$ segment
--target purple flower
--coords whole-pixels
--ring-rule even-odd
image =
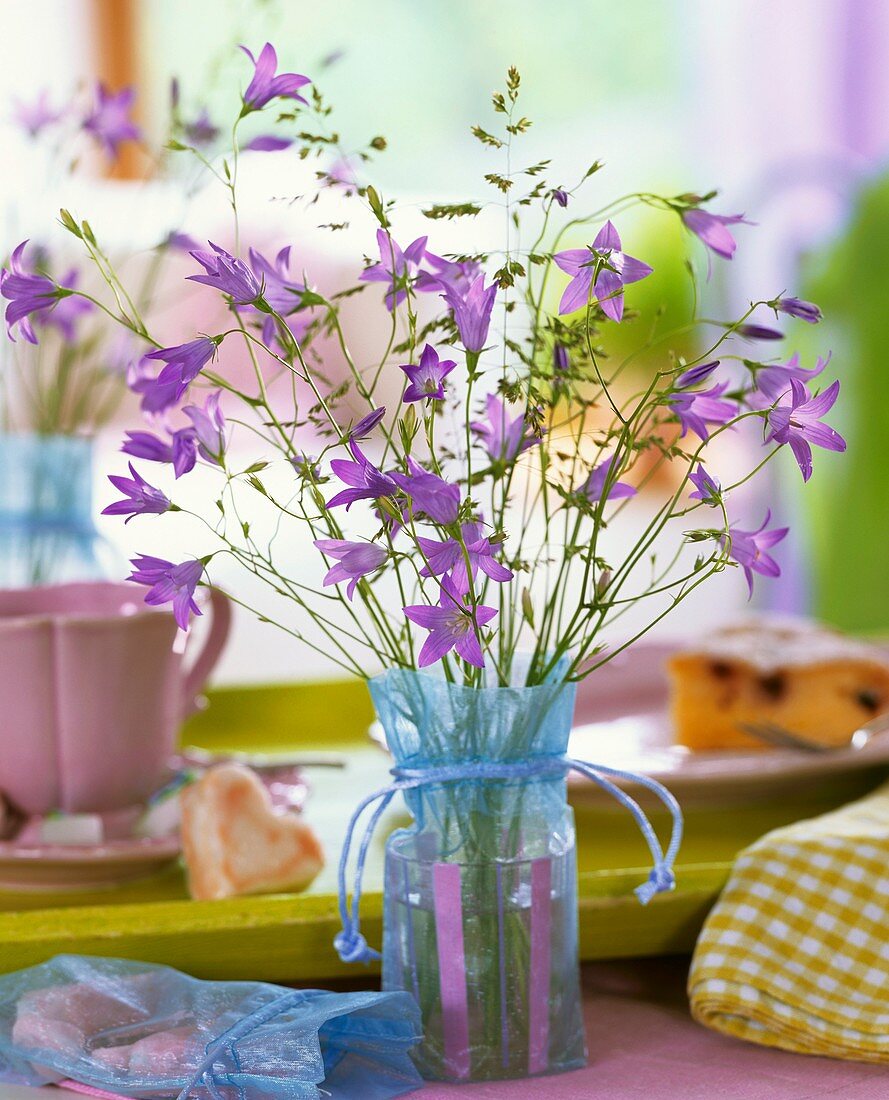
[[[200,245],[194,238],[185,233],[176,231],[171,231],[162,243],[162,246],[171,248],[178,251],[189,252],[200,250]]]
[[[456,366],[456,362],[451,360],[440,360],[437,352],[428,342],[420,356],[419,365],[403,365],[399,368],[405,373],[410,383],[405,390],[402,400],[406,403],[424,400],[440,400],[445,398],[444,379]]]
[[[274,98],[289,98],[306,105],[306,100],[298,94],[300,88],[312,82],[309,78],[298,74],[291,73],[275,74],[278,65],[276,51],[270,43],[266,43],[257,60],[246,46],[239,46],[254,65],[254,74],[243,95],[244,108],[242,114],[261,109]]]
[[[621,320],[624,308],[623,287],[647,277],[653,270],[649,265],[622,252],[620,238],[612,222],[608,221],[602,228],[589,248],[567,250],[554,255],[555,263],[572,277],[562,296],[559,308],[559,314],[568,314],[587,306],[592,291],[605,314],[616,322]],[[592,279],[598,270],[594,287]]]
[[[349,430],[348,434],[349,438],[360,441],[368,438],[373,429],[377,427],[384,418],[386,411],[386,407],[382,406],[365,415]]]
[[[586,480],[577,491],[582,495],[592,504],[597,503],[602,500],[606,479],[610,477],[612,469],[616,460],[616,455],[608,461],[603,462],[593,468]],[[636,488],[626,483],[615,481],[608,487],[607,498],[613,500],[628,498],[636,495]]]
[[[682,428],[682,438],[691,430],[705,442],[709,437],[708,424],[722,425],[732,420],[737,413],[737,406],[732,402],[722,399],[722,395],[728,387],[729,383],[725,382],[715,386],[708,390],[673,394],[668,399],[668,403],[676,413]]]
[[[756,374],[756,390],[748,395],[748,400],[755,408],[765,408],[773,404],[790,391],[790,384],[793,379],[806,383],[821,374],[830,361],[830,354],[825,358],[819,357],[814,368],[808,369],[799,366],[799,354],[795,353],[786,364],[773,364],[760,368]]]
[[[735,329],[735,333],[743,338],[754,340],[780,340],[784,339],[784,334],[780,331],[776,329],[756,323],[745,323],[740,325]]]
[[[776,560],[765,552],[785,538],[790,528],[766,529],[771,518],[771,512],[767,511],[765,518],[760,528],[750,531],[735,527],[730,527],[729,532],[730,545],[729,554],[743,569],[747,582],[749,593],[752,597],[753,585],[753,573],[775,578],[780,576],[781,570]]]
[[[194,593],[204,571],[204,564],[199,560],[193,559],[177,564],[151,556],[141,555],[131,561],[133,571],[128,579],[150,587],[144,602],[152,607],[172,602],[175,621],[184,632],[188,629],[190,615],[201,616],[201,612],[194,599]]]
[[[366,458],[354,440],[350,440],[349,445],[354,461],[339,459],[331,460],[331,470],[348,487],[334,496],[325,506],[329,509],[345,504],[348,511],[352,504],[361,500],[375,500],[396,495],[398,487],[392,477],[384,474]]]
[[[481,264],[476,260],[453,261],[426,251],[423,262],[433,270],[419,270],[414,288],[418,291],[427,292],[440,292],[450,288],[464,297],[481,272]]]
[[[478,354],[484,348],[488,335],[489,326],[497,292],[497,284],[493,283],[486,289],[484,285],[485,275],[480,274],[466,293],[462,294],[453,286],[446,286],[442,295],[450,308],[462,342],[466,351]]]
[[[259,280],[244,262],[212,242],[208,242],[213,251],[194,250],[190,254],[205,270],[205,274],[188,276],[189,280],[207,285],[231,297],[234,303],[240,305],[253,304],[263,291]]]
[[[455,537],[444,541],[434,540],[419,536],[417,540],[426,562],[419,572],[422,577],[437,576],[450,572],[453,584],[459,591],[466,591],[469,586],[465,559],[460,542]],[[461,524],[461,535],[469,558],[473,579],[479,569],[499,584],[513,579],[513,573],[495,559],[496,548],[484,534],[482,524],[476,520]]]
[[[358,161],[349,157],[338,157],[330,166],[326,173],[327,178],[331,185],[340,187],[348,192],[360,187],[359,176],[359,169],[360,165]]]
[[[539,441],[535,436],[526,434],[527,427],[524,417],[521,413],[512,420],[508,419],[506,407],[496,395],[489,394],[486,399],[487,421],[471,421],[470,428],[483,443],[492,461],[510,462]]]
[[[130,463],[129,468],[132,479],[121,476],[110,475],[108,479],[114,487],[124,494],[124,498],[109,505],[101,512],[105,515],[127,515],[126,523],[136,515],[151,514],[162,514],[171,509],[171,502],[163,492],[147,483]]]
[[[805,385],[793,377],[790,382],[791,392],[789,403],[780,403],[768,414],[768,423],[771,430],[766,442],[774,440],[781,444],[789,444],[801,471],[805,483],[812,475],[812,444],[833,452],[845,452],[847,443],[837,431],[820,422],[833,406],[839,393],[840,383],[836,381],[822,393],[815,397],[810,395]]]
[[[697,207],[682,212],[681,216],[684,223],[711,251],[726,259],[731,260],[737,247],[736,241],[727,227],[736,224],[753,224],[742,215],[727,216],[714,214]]]
[[[282,151],[292,146],[293,141],[273,135],[258,135],[250,140],[244,147],[244,151],[269,152],[273,152]]]
[[[351,602],[359,580],[366,575],[380,568],[387,558],[387,550],[371,542],[353,542],[335,539],[315,540],[314,545],[327,556],[335,559],[337,563],[328,572],[323,582],[324,587],[348,580],[347,597]]]
[[[221,392],[216,390],[207,397],[203,407],[191,406],[183,408],[183,412],[192,421],[194,437],[200,453],[204,459],[222,467],[225,448],[225,439],[226,421],[219,406]]]
[[[64,109],[54,109],[49,102],[48,90],[44,87],[33,102],[27,103],[18,100],[14,100],[13,118],[15,123],[20,127],[32,138],[37,137],[42,130],[54,124],[62,118],[66,113]]]
[[[466,605],[465,598],[448,578],[444,577],[441,582],[440,606],[420,604],[402,608],[408,619],[430,632],[419,654],[418,667],[425,667],[441,659],[453,648],[467,663],[484,669],[484,659],[477,631],[497,615],[497,609],[482,605],[472,608]]]
[[[553,370],[558,373],[564,373],[570,368],[570,359],[568,350],[564,344],[556,342],[553,347]]]
[[[167,364],[155,379],[141,378],[130,387],[143,395],[141,406],[144,411],[155,413],[170,407],[178,402],[206,364],[214,358],[218,345],[218,338],[200,337],[182,345],[159,349],[144,356],[149,360],[159,360]]]
[[[320,468],[317,464],[317,457],[304,454],[292,456],[289,460],[292,467],[297,475],[304,479],[314,481],[320,480],[321,472]]]
[[[73,293],[57,299],[55,306],[40,310],[34,316],[34,320],[46,325],[51,325],[58,329],[64,339],[70,342],[74,340],[76,335],[76,325],[78,318],[93,311],[95,306],[89,301]],[[59,280],[59,287],[68,290],[75,290],[79,276],[76,269],[72,269]]]
[[[128,116],[135,98],[135,88],[127,87],[115,94],[110,93],[101,81],[96,88],[96,101],[90,113],[83,122],[83,129],[92,134],[101,144],[112,159],[117,156],[119,145],[126,140],[140,140],[141,132]]]
[[[37,314],[45,321],[47,311],[53,308],[64,294],[49,277],[30,272],[23,265],[23,253],[29,241],[25,240],[16,247],[11,256],[9,268],[0,268],[0,294],[10,302],[4,313],[9,339],[14,341],[13,326],[18,325],[20,334],[29,342],[34,344],[38,342],[29,318],[29,314]]]
[[[569,200],[568,192],[561,188],[553,189],[552,195],[553,199],[557,202],[559,206],[563,208],[567,207]]]
[[[280,316],[287,316],[302,307],[304,294],[306,290],[305,284],[289,280],[289,269],[291,248],[287,245],[276,254],[274,265],[255,249],[249,249],[250,264],[256,277],[260,282],[260,291],[263,298]]]
[[[408,496],[413,512],[423,513],[436,523],[443,525],[454,523],[458,517],[461,495],[459,486],[448,482],[434,474],[427,471],[408,456],[409,474],[392,473],[391,478]]]
[[[782,297],[772,304],[776,310],[811,324],[819,323],[823,316],[819,307],[814,303],[793,297]]]
[[[694,366],[681,373],[676,380],[675,385],[676,389],[687,389],[700,383],[710,376],[719,366],[720,362],[718,360]]]
[[[721,497],[721,486],[717,479],[712,478],[704,467],[699,463],[695,471],[689,475],[689,479],[695,487],[696,491],[689,494],[690,498],[701,500],[711,506],[715,506],[719,504]]]
[[[190,122],[184,124],[183,132],[188,141],[194,145],[206,145],[212,143],[219,135],[220,131],[212,122],[206,108],[202,108],[198,116]]]
[[[173,448],[171,444],[166,442],[149,432],[141,431],[127,431],[125,440],[121,448],[122,452],[130,456],[149,461],[164,463],[173,463]]]
[[[386,305],[390,312],[406,299],[409,280],[417,270],[424,257],[428,236],[415,239],[404,251],[384,229],[378,228],[376,236],[381,259],[378,263],[368,266],[359,277],[360,281],[382,282],[390,285],[385,297]]]

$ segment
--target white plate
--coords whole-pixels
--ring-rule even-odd
[[[667,659],[676,649],[675,643],[638,643],[579,684],[575,723],[569,743],[569,755],[590,762],[644,774],[665,784],[680,800],[719,803],[728,798],[735,802],[775,796],[782,788],[793,788],[802,781],[813,787],[859,770],[889,765],[889,733],[874,736],[863,748],[817,753],[779,749],[694,752],[675,744],[668,709],[669,695],[665,668]],[[597,798],[598,788],[575,774],[570,781],[575,798],[584,789]]]

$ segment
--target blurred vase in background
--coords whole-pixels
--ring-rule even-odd
[[[0,434],[0,588],[17,588],[79,580],[101,579],[114,573],[114,553],[98,534],[93,523],[92,478],[92,440],[82,437],[24,433],[20,434]]]

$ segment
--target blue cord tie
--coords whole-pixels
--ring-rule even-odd
[[[647,904],[656,894],[673,890],[675,886],[673,867],[682,840],[683,822],[681,810],[674,796],[657,781],[637,773],[591,764],[564,756],[538,756],[521,762],[478,762],[418,768],[396,767],[390,770],[395,780],[389,785],[365,797],[355,809],[348,824],[338,870],[339,911],[343,927],[334,940],[334,946],[343,962],[367,962],[381,958],[380,953],[370,948],[360,930],[360,901],[363,870],[372,836],[381,817],[397,793],[446,783],[470,780],[499,780],[520,782],[534,778],[557,778],[574,770],[594,782],[632,814],[647,844],[653,860],[653,866],[647,880],[633,891],[642,905]],[[671,839],[665,852],[644,811],[632,797],[614,783],[613,779],[622,779],[640,785],[657,796],[673,816]],[[346,883],[348,864],[354,834],[363,812],[378,802],[366,826],[358,848],[351,907],[348,902]]]

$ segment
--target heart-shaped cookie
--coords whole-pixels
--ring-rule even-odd
[[[183,854],[188,871],[190,894],[197,900],[218,899],[237,895],[301,890],[307,887],[324,865],[323,852],[315,833],[299,814],[275,812],[268,792],[254,772],[242,765],[228,763],[211,768],[183,792],[181,833]]]

